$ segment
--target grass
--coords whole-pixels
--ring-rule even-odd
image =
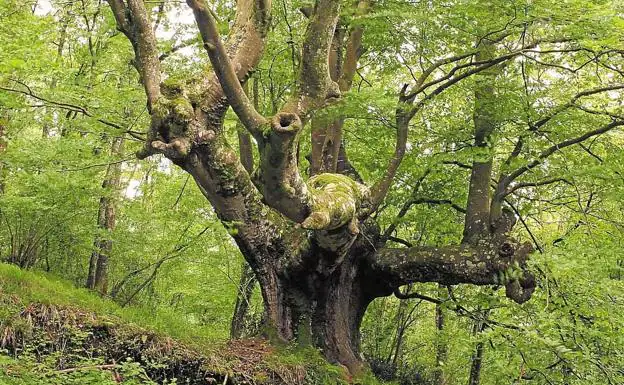
[[[84,288],[76,288],[71,282],[40,272],[26,271],[12,265],[0,263],[0,335],[3,327],[29,329],[19,323],[25,323],[25,309],[52,309],[58,314],[73,317],[80,314],[97,319],[95,323],[115,325],[118,340],[128,341],[129,345],[146,347],[142,335],[152,333],[161,339],[150,346],[165,346],[170,338],[185,351],[197,352],[197,357],[203,357],[208,369],[217,375],[220,383],[228,383],[228,378],[235,376],[247,379],[248,383],[263,384],[336,385],[352,383],[371,385],[380,384],[368,373],[355,379],[349,377],[344,368],[327,363],[318,350],[310,346],[286,345],[272,346],[265,340],[246,340],[229,342],[224,339],[222,333],[213,332],[209,325],[198,326],[186,321],[180,314],[164,309],[156,311],[138,306],[123,307]],[[25,347],[19,359],[11,358],[0,353],[0,385],[27,384],[115,384],[110,381],[110,373],[99,370],[76,371],[59,377],[59,363],[67,358],[62,355],[68,353],[56,351],[42,358],[34,352],[38,349],[35,345],[43,343],[50,344],[49,331],[36,329],[31,341],[23,342]],[[141,367],[138,362],[128,362],[119,366],[114,373],[131,373],[123,383],[132,384],[153,384],[146,375],[150,368]],[[81,360],[79,353],[70,356],[73,365],[88,367],[105,363],[102,358]],[[85,330],[69,331],[69,336],[78,338],[74,345],[82,346]],[[69,325],[74,328],[83,321],[64,322],[62,334]],[[159,358],[170,359],[166,354],[161,353]],[[38,372],[47,372],[43,378]],[[36,323],[31,321],[31,330]]]
[[[209,326],[193,325],[178,313],[164,309],[155,310],[136,306],[122,307],[111,300],[102,297],[84,288],[76,288],[71,282],[43,273],[23,270],[13,265],[0,263],[0,295],[11,295],[17,297],[22,304],[39,303],[48,305],[77,307],[83,310],[92,312],[99,316],[108,317],[112,316],[117,317],[121,323],[132,324],[173,338],[205,354],[209,354],[222,347],[224,343],[222,334],[212,331]]]

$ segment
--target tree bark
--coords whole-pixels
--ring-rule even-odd
[[[103,295],[107,294],[108,288],[108,280],[109,258],[112,250],[113,242],[111,234],[115,227],[116,217],[116,207],[118,199],[121,177],[121,163],[115,163],[108,166],[102,186],[105,191],[105,195],[100,198],[98,213],[97,225],[99,233],[94,242],[94,249],[90,258],[88,275],[86,283],[86,287],[96,291]],[[111,148],[111,156],[118,157],[123,154],[123,137],[113,138]]]
[[[312,344],[320,348],[326,358],[331,362],[346,366],[351,373],[358,373],[362,368],[362,358],[360,354],[360,340],[359,327],[368,304],[379,294],[375,285],[370,284],[372,272],[365,273],[362,269],[362,255],[372,253],[370,246],[364,239],[359,239],[339,266],[329,270],[327,260],[335,257],[331,254],[316,247],[312,248],[311,260],[316,259],[321,263],[311,271],[303,266],[297,266],[286,274],[274,272],[256,273],[264,296],[267,318],[277,332],[280,339],[290,340],[296,338],[301,344]]]
[[[490,184],[492,173],[492,150],[491,135],[494,131],[497,123],[494,116],[495,106],[494,83],[498,73],[496,67],[478,75],[474,95],[473,121],[474,125],[474,147],[477,152],[473,162],[470,180],[467,206],[466,211],[463,243],[475,243],[485,235],[490,233]],[[477,56],[477,60],[491,59],[493,55],[491,44],[481,42]]]
[[[230,338],[235,339],[241,338],[245,330],[245,321],[247,317],[251,299],[255,285],[257,281],[253,270],[247,261],[243,261],[241,265],[241,273],[234,310],[231,322],[230,334]],[[239,151],[242,165],[250,175],[253,171],[253,147],[250,135],[240,123],[238,129]],[[253,100],[254,106],[257,110],[259,106],[258,84],[258,80],[254,78],[253,89]],[[249,87],[244,87],[246,93]]]
[[[310,176],[322,173],[338,173],[347,175],[361,183],[361,178],[352,166],[348,160],[344,146],[342,128],[345,121],[344,117],[330,118],[313,118],[311,133]],[[348,38],[345,39],[347,26],[339,25],[334,31],[329,58],[329,68],[331,80],[337,82],[340,92],[344,93],[350,90],[357,68],[357,62],[362,53],[362,40],[363,28],[358,26],[349,30]],[[360,0],[357,5],[356,16],[360,16],[368,12],[369,0]]]

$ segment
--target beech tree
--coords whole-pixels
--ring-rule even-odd
[[[340,15],[365,14],[370,7],[381,6],[369,1],[318,0],[311,6],[301,8],[308,22],[300,58],[296,88],[271,117],[262,115],[242,88],[260,62],[271,26],[271,0],[237,0],[235,20],[223,42],[214,14],[204,0],[187,0],[213,68],[193,77],[169,79],[161,70],[159,47],[147,4],[140,0],[108,0],[119,29],[129,39],[135,54],[134,63],[144,88],[151,122],[144,148],[138,154],[139,159],[160,153],[191,175],[221,221],[226,225],[258,280],[264,302],[266,333],[282,340],[312,341],[330,361],[340,363],[356,374],[362,366],[359,327],[367,307],[375,298],[398,294],[401,286],[415,282],[434,282],[443,285],[473,284],[503,286],[507,297],[520,304],[530,299],[537,282],[527,263],[534,246],[510,236],[518,218],[509,196],[522,189],[567,182],[555,174],[543,176],[542,169],[552,155],[624,125],[624,118],[611,110],[582,105],[581,101],[624,88],[619,80],[578,91],[568,102],[549,108],[540,116],[527,116],[525,131],[516,137],[513,147],[493,140],[503,122],[497,111],[497,83],[512,66],[517,70],[520,59],[545,63],[542,55],[588,53],[593,61],[614,74],[610,79],[621,78],[621,67],[601,61],[620,51],[585,46],[567,30],[543,31],[549,20],[537,18],[508,21],[504,28],[476,36],[472,45],[434,55],[435,60],[421,64],[409,83],[397,84],[395,116],[385,118],[395,130],[396,140],[393,154],[379,180],[364,180],[349,161],[341,128],[348,116],[326,117],[319,112],[337,105],[351,86],[363,53],[362,36],[367,31]],[[472,110],[471,137],[474,154],[471,164],[449,161],[454,166],[467,169],[468,194],[466,204],[435,198],[410,198],[398,214],[397,221],[416,203],[447,204],[465,215],[462,242],[440,246],[413,246],[394,236],[398,221],[382,231],[376,220],[408,149],[408,135],[415,116],[434,99],[467,79],[473,80],[465,99]],[[224,133],[224,117],[230,106],[255,142],[259,163],[254,170],[241,160]],[[592,115],[585,130],[570,136],[547,137],[546,127],[570,111]],[[305,127],[311,125],[310,169],[305,172],[299,150]]]

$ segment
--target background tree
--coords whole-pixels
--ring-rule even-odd
[[[104,234],[97,236],[94,242],[94,249],[91,255],[89,263],[89,270],[86,285],[87,288],[94,289],[103,294],[108,293],[108,259],[112,249],[112,239],[105,234],[114,231],[116,219],[115,218],[116,208],[121,182],[121,163],[113,163],[108,165],[105,178],[102,185],[107,195],[100,198],[97,219],[97,224]],[[123,137],[112,139],[111,151],[111,155],[118,157],[123,154]]]

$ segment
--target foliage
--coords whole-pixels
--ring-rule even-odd
[[[21,302],[76,306],[103,316],[114,316],[197,347],[221,346],[227,336],[243,257],[191,178],[160,156],[138,162],[134,157],[149,123],[142,88],[133,65],[132,48],[117,30],[110,10],[102,1],[49,1],[32,9],[26,2],[0,0],[0,124],[6,149],[0,153],[0,183],[6,187],[0,195],[0,259],[50,273],[44,276],[0,264],[0,293],[14,293]],[[474,89],[479,77],[467,77],[425,104],[409,126],[410,139],[394,185],[377,217],[383,230],[394,225],[393,239],[415,245],[437,246],[461,241],[464,215],[454,207],[466,208],[469,172],[461,166],[491,155],[502,172],[519,168],[536,158],[543,150],[622,116],[622,90],[585,97],[579,107],[555,114],[537,135],[529,126],[554,113],[582,91],[623,82],[622,54],[624,38],[621,2],[604,0],[468,1],[433,1],[381,0],[363,17],[345,5],[342,17],[348,25],[364,27],[364,52],[352,87],[339,102],[319,112],[319,116],[345,117],[344,141],[351,162],[367,183],[380,178],[394,149],[397,96],[403,82],[412,82],[428,63],[473,49],[478,38],[507,31],[516,39],[555,39],[576,44],[571,52],[520,56],[503,66],[495,86],[497,131],[492,138],[492,154],[473,147]],[[421,300],[376,299],[368,310],[362,327],[363,351],[380,377],[407,383],[432,383],[440,363],[436,361],[437,347],[446,346],[447,356],[442,365],[448,384],[465,384],[476,343],[485,343],[481,384],[525,383],[615,384],[624,382],[623,252],[624,136],[616,129],[557,152],[518,181],[527,185],[509,197],[519,220],[514,236],[535,244],[531,265],[538,276],[538,289],[529,303],[520,306],[507,302],[501,289],[458,286],[449,291],[432,284],[416,284],[409,290],[440,300],[446,322],[442,331],[435,327],[435,305]],[[293,93],[307,19],[297,11],[303,2],[274,1],[272,32],[264,56],[253,77],[259,88],[259,110],[268,117]],[[167,2],[159,30],[164,71],[171,80],[201,74],[209,66],[184,3]],[[73,288],[84,286],[94,239],[103,233],[96,221],[100,197],[118,196],[117,224],[111,235],[110,300]],[[281,364],[315,369],[308,374],[319,384],[350,381],[339,367],[327,365],[315,350],[289,348],[269,365],[278,372]],[[52,383],[61,379],[49,373],[51,366],[29,351],[18,360],[0,356],[0,365],[21,376],[0,381]],[[73,371],[62,380],[77,383],[115,383],[108,370]],[[122,162],[122,191],[115,192],[101,186],[109,163]],[[150,383],[136,362],[123,362],[118,372],[132,383]],[[232,2],[215,1],[221,33],[228,31],[234,12]],[[122,135],[128,143],[121,157],[109,154],[111,140]],[[229,112],[225,124],[228,140],[237,143],[236,116]],[[503,166],[518,137],[524,140],[524,152]],[[310,141],[300,142],[301,172],[306,173]],[[80,358],[74,363],[87,367],[103,364],[98,359]],[[262,313],[260,295],[256,292],[252,300],[256,315]],[[408,322],[403,340],[397,342],[398,325]],[[471,332],[479,321],[487,324],[482,333]],[[453,69],[448,65],[435,74],[439,78]],[[539,186],[538,182],[557,177],[560,181]],[[418,201],[400,215],[407,201]],[[151,2],[155,19],[159,2]],[[301,137],[310,137],[309,126]]]

